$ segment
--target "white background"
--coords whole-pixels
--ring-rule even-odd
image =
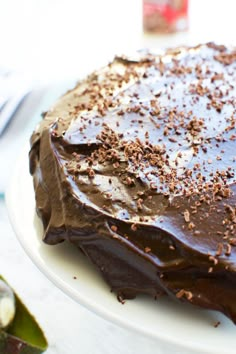
[[[190,31],[185,34],[164,37],[150,36],[142,36],[142,0],[0,0],[0,65],[3,64],[24,69],[29,71],[40,80],[47,81],[71,77],[77,75],[83,75],[90,70],[103,64],[117,52],[129,50],[149,45],[153,46],[199,42],[213,40],[220,42],[235,42],[235,14],[236,4],[235,0],[190,0]]]

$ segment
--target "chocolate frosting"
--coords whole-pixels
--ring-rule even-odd
[[[236,181],[235,173],[236,159],[236,49],[208,43],[194,47],[182,47],[156,54],[142,51],[132,57],[118,56],[113,62],[78,83],[74,89],[66,93],[43,118],[31,137],[30,171],[33,176],[37,211],[44,225],[44,242],[53,245],[65,240],[74,244],[93,262],[120,300],[134,297],[139,293],[148,293],[155,297],[166,294],[177,300],[221,311],[236,322]]]

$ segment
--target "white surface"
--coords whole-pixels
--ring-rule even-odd
[[[176,35],[162,36],[142,36],[142,0],[19,0],[0,0],[1,9],[0,14],[0,31],[1,53],[0,63],[29,72],[37,79],[42,82],[48,82],[70,78],[78,77],[105,63],[118,52],[145,46],[165,46],[213,40],[221,42],[230,42],[235,43],[235,16],[236,4],[235,0],[190,0],[190,31]]]
[[[41,271],[61,289],[72,298],[92,311],[121,326],[132,330],[146,337],[152,336],[164,349],[166,343],[183,352],[185,349],[190,354],[193,350],[209,353],[235,353],[235,326],[227,319],[218,313],[199,309],[191,306],[176,304],[168,299],[160,299],[155,301],[147,297],[140,297],[132,301],[126,301],[125,305],[121,305],[117,300],[114,294],[110,293],[109,289],[98,274],[81,253],[74,247],[68,244],[60,244],[56,246],[47,246],[41,241],[42,227],[35,213],[34,195],[31,177],[28,172],[28,158],[26,150],[19,161],[7,194],[7,202],[11,221],[17,236],[25,250]],[[213,326],[218,320],[222,323],[217,329]]]
[[[139,47],[142,30],[141,25],[141,0],[33,0],[0,0],[1,7],[0,16],[1,56],[0,62],[21,69],[29,71],[39,80],[45,82],[71,77],[79,77],[86,72],[102,65],[117,52]]]

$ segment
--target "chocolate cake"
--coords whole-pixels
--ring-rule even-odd
[[[155,297],[166,294],[176,300],[220,311],[236,322],[236,149],[236,49],[210,43],[193,47],[181,47],[158,54],[141,51],[132,57],[118,56],[107,66],[93,73],[62,97],[51,110],[46,113],[31,137],[30,171],[33,176],[36,199],[36,208],[44,227],[44,242],[53,245],[66,240],[79,248],[92,262],[121,301],[126,298],[132,298],[141,292]]]

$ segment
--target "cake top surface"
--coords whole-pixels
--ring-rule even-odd
[[[207,255],[213,266],[217,266],[219,256],[223,261],[223,265],[234,270],[236,262],[236,189],[235,179],[236,153],[235,147],[236,131],[236,49],[210,43],[190,48],[186,47],[166,51],[162,55],[141,51],[133,57],[116,57],[112,63],[89,76],[61,98],[51,111],[47,112],[31,138],[31,143],[33,148],[43,139],[47,140],[60,166],[60,177],[71,196],[85,205],[88,212],[98,225],[106,220],[111,230],[118,234],[129,235],[129,239],[144,245],[144,250],[148,257],[159,252],[157,243],[151,236],[157,229],[171,235],[189,251],[195,251],[200,258]],[[59,225],[61,216],[66,217],[70,224],[76,223],[71,212],[71,201],[69,196],[63,198],[64,206],[56,216],[50,220],[53,226]],[[167,255],[162,248],[162,255],[158,258],[158,262],[164,262]],[[168,242],[168,262],[171,263],[170,246]],[[173,245],[173,261],[177,262]],[[157,261],[153,255],[153,262]]]

